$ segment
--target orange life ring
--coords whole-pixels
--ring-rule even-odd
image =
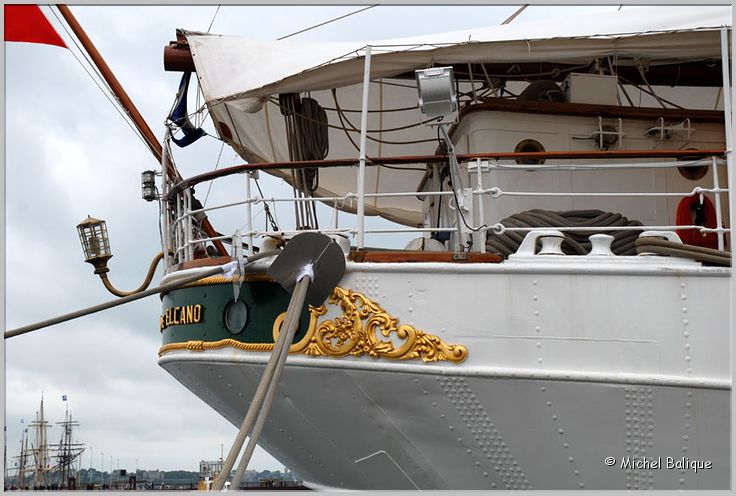
[[[717,228],[715,208],[713,203],[707,196],[703,196],[701,218],[697,220],[698,214],[696,210],[700,205],[700,195],[697,194],[685,197],[679,202],[676,215],[676,223],[678,226],[685,225],[701,225],[708,228]],[[709,248],[717,248],[717,234],[712,232],[702,233],[693,229],[683,229],[676,232],[685,244]]]

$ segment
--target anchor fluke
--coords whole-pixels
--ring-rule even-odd
[[[309,232],[299,234],[290,240],[268,270],[268,275],[278,282],[286,290],[292,294],[301,275],[312,273],[305,301],[315,307],[321,305],[344,275],[345,267],[345,257],[341,248],[330,238],[322,234]]]

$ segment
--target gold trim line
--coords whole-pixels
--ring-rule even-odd
[[[220,275],[216,276],[211,276],[186,285],[185,287],[191,287],[207,285],[232,284],[235,278],[226,278]],[[246,274],[240,278],[242,283],[261,282],[275,282],[272,278],[265,274]]]

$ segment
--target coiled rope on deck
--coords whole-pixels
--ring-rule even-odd
[[[727,251],[692,245],[678,243],[655,237],[639,238],[635,242],[637,252],[641,254],[646,253],[692,259],[710,265],[727,266],[731,266],[732,254]]]
[[[572,255],[585,255],[591,250],[591,243],[588,238],[590,235],[599,233],[608,234],[614,237],[611,248],[615,255],[637,255],[635,242],[642,230],[637,229],[608,231],[600,228],[627,226],[643,226],[639,220],[631,220],[619,213],[607,212],[599,210],[575,210],[558,212],[539,209],[533,209],[528,211],[517,213],[503,219],[500,223],[505,227],[538,228],[573,227],[577,228],[591,227],[590,231],[563,232],[565,238],[562,244],[562,249],[565,254]],[[500,234],[489,231],[486,242],[487,251],[500,253],[505,258],[511,254],[515,253],[526,235],[526,232],[516,231],[506,231]]]

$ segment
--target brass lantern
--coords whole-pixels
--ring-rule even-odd
[[[107,267],[107,261],[112,257],[106,225],[105,221],[94,218],[89,216],[77,226],[77,228],[85,257],[85,261],[91,264],[95,267],[95,274],[103,274],[109,271]]]

